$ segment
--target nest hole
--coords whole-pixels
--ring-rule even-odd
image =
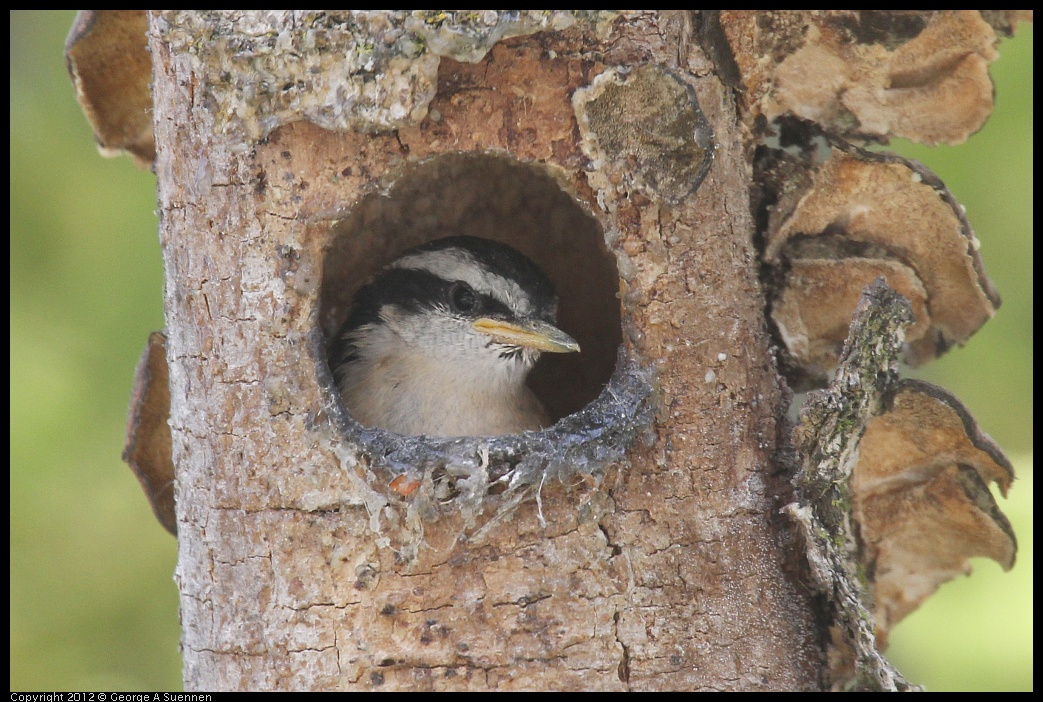
[[[324,266],[320,319],[328,345],[348,315],[355,292],[385,266],[407,250],[431,240],[454,235],[470,235],[507,243],[533,260],[552,279],[559,297],[558,326],[576,339],[583,350],[578,354],[544,354],[530,375],[528,383],[555,421],[580,410],[596,399],[612,377],[621,340],[618,274],[613,256],[606,250],[601,226],[546,168],[488,154],[448,154],[405,166],[388,185],[363,197],[332,226]]]

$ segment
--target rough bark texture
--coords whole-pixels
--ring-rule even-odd
[[[817,629],[808,595],[785,570],[799,555],[780,534],[775,455],[786,400],[772,359],[749,205],[749,168],[732,98],[693,39],[690,14],[644,12],[500,41],[474,64],[440,58],[434,95],[425,114],[411,109],[396,132],[330,131],[305,122],[288,123],[259,140],[224,127],[227,115],[215,113],[222,32],[252,30],[235,17],[218,17],[205,35],[196,20],[171,11],[150,18],[161,233],[165,263],[172,434],[177,480],[183,642],[186,689],[493,689],[618,690],[805,689],[822,687],[824,635]],[[604,243],[620,270],[622,343],[655,374],[657,414],[651,441],[631,448],[628,461],[612,465],[595,498],[555,482],[475,539],[460,541],[462,522],[448,514],[423,523],[423,539],[415,558],[403,563],[382,513],[367,513],[366,459],[333,419],[334,394],[324,380],[318,330],[329,228],[321,226],[410,165],[437,154],[491,150],[509,159],[545,165],[604,231]],[[591,161],[584,151],[572,95],[611,67],[647,64],[693,91],[720,144],[708,176],[695,193],[657,197],[656,187],[629,177],[626,164]]]

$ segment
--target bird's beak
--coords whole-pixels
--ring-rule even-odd
[[[547,352],[558,353],[580,352],[580,346],[573,338],[549,323],[539,320],[530,320],[514,323],[488,318],[480,318],[473,323],[473,329],[490,336],[498,342],[527,347]]]

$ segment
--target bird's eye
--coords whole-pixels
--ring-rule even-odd
[[[477,307],[478,301],[477,297],[473,289],[467,284],[463,282],[455,282],[450,291],[450,297],[455,310],[463,312],[471,312]]]

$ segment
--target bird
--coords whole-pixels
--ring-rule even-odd
[[[360,424],[402,434],[434,437],[493,436],[546,428],[550,422],[546,410],[525,382],[540,354],[580,352],[579,343],[555,325],[558,299],[552,282],[532,260],[507,244],[472,236],[452,236],[427,242],[400,255],[356,292],[348,316],[333,341],[329,357],[340,396],[350,415]]]

